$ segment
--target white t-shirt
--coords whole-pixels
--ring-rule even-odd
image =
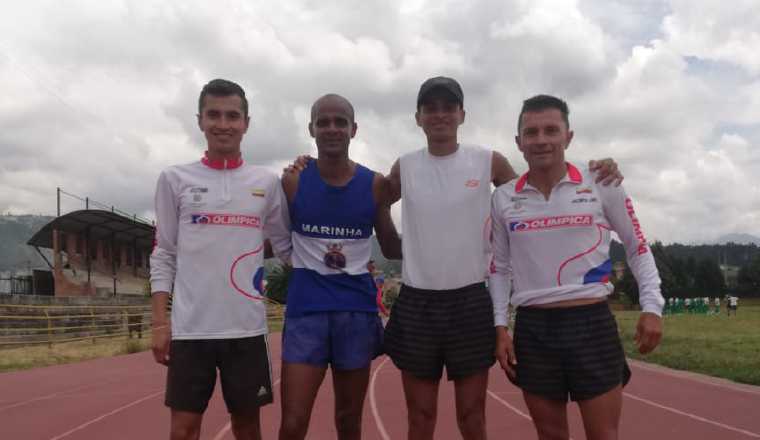
[[[402,263],[402,276],[404,284],[421,289],[442,290],[459,288],[483,281],[488,263],[487,259],[489,232],[492,151],[476,146],[460,145],[456,152],[446,156],[434,156],[425,148],[402,156],[400,160],[402,207],[403,258]]]

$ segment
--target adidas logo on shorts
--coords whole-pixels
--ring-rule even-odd
[[[258,392],[257,396],[260,397],[265,396],[269,394],[268,390],[263,386],[261,386]]]

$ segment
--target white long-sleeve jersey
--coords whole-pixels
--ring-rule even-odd
[[[588,169],[582,171],[568,163],[566,176],[553,188],[548,201],[540,191],[527,183],[528,174],[497,188],[492,197],[493,255],[489,285],[494,305],[495,325],[507,326],[507,308],[510,301],[515,306],[537,305],[576,299],[605,297],[613,291],[609,278],[612,268],[609,257],[610,231],[615,231],[623,243],[629,265],[638,283],[642,310],[660,315],[664,302],[660,289],[660,280],[653,256],[642,232],[631,201],[622,187],[597,185]]]
[[[213,339],[258,336],[267,332],[265,303],[261,300],[263,269],[263,245],[265,237],[270,239],[275,254],[282,259],[288,259],[291,247],[287,203],[278,178],[266,168],[242,164],[242,160],[215,162],[205,158],[198,162],[170,167],[162,172],[158,180],[155,199],[157,225],[155,246],[151,258],[151,289],[155,292],[172,292],[172,339]]]

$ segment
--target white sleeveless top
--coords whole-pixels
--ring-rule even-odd
[[[402,277],[405,284],[416,288],[438,290],[455,289],[485,280],[490,227],[491,177],[492,152],[481,147],[460,145],[455,153],[443,157],[431,155],[426,148],[402,156],[400,160],[401,181],[403,250]]]

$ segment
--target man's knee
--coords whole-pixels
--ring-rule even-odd
[[[280,438],[290,439],[291,438],[304,438],[308,428],[309,418],[308,414],[292,412],[282,413],[280,431]]]
[[[423,425],[435,424],[437,415],[437,409],[435,405],[419,404],[411,404],[408,409],[408,415],[410,424],[418,426]]]
[[[244,414],[233,414],[231,417],[231,427],[236,439],[241,440],[260,440],[259,410],[255,409]]]
[[[485,422],[485,416],[483,408],[476,408],[474,407],[467,410],[457,412],[457,420],[460,427],[465,426],[483,426]]]
[[[606,427],[601,429],[595,429],[589,433],[588,429],[586,433],[588,440],[618,440],[618,431],[617,427]]]
[[[335,421],[336,429],[339,434],[347,435],[360,432],[361,428],[361,420],[362,414],[358,407],[351,407],[347,408],[337,408],[335,414]]]
[[[170,431],[172,440],[198,439],[200,435],[201,424],[204,414],[188,411],[177,410],[172,407],[171,414]]]
[[[457,408],[457,420],[458,426],[461,432],[466,434],[469,433],[476,434],[474,433],[484,432],[485,428],[485,413],[484,406],[480,404],[474,404],[461,408]]]
[[[563,426],[559,424],[554,425],[545,423],[535,424],[539,440],[569,440],[569,432],[566,426]]]
[[[170,434],[171,440],[196,440],[200,438],[200,426],[201,428],[200,420],[196,421],[192,420],[172,420],[171,427],[171,432]]]

